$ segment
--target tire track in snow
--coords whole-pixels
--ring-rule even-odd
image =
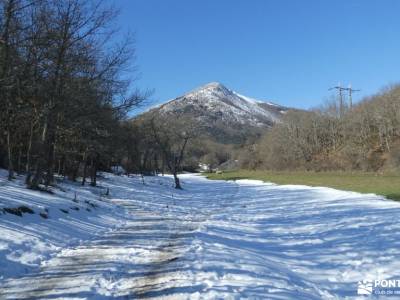
[[[189,182],[187,191],[183,190],[180,194],[184,194],[184,198],[179,200],[175,199],[172,193],[170,204],[168,204],[168,214],[174,221],[168,237],[168,242],[159,247],[164,250],[172,248],[176,256],[169,260],[165,261],[164,267],[170,265],[185,259],[187,254],[195,254],[192,261],[200,265],[203,258],[201,254],[202,248],[202,242],[195,234],[214,216],[227,209],[229,206],[221,201],[221,195],[216,195],[219,197],[210,197],[208,200],[209,203],[215,203],[219,204],[217,209],[211,209],[203,207],[205,199],[202,199],[202,206],[198,207],[193,204],[197,192],[191,190]],[[162,272],[158,272],[161,266],[155,266],[147,275],[144,285],[148,287],[139,293],[131,294],[140,298],[145,298],[159,295],[161,293],[153,291],[154,287],[152,283],[163,278],[166,275]],[[231,199],[235,199],[239,191],[239,186],[234,182],[230,182],[225,185],[229,193],[225,194],[223,198]],[[185,273],[185,280],[190,280],[193,282],[199,281],[195,278],[197,273],[192,272],[190,273]],[[189,235],[182,244],[182,231]],[[178,246],[185,251],[178,253],[174,247]],[[167,293],[174,294],[174,288],[170,288]],[[184,218],[178,217],[184,213]],[[182,204],[177,206],[177,201]],[[183,186],[185,186],[185,181],[183,181]],[[187,277],[192,275],[192,279]],[[188,191],[193,194],[188,194]],[[202,193],[199,190],[200,196]],[[179,201],[184,201],[183,203]]]
[[[183,268],[186,280],[188,275],[195,281],[195,273],[186,271],[188,267],[187,262],[182,265],[182,261],[191,260],[186,257],[196,251],[197,243],[196,232],[215,214],[226,208],[215,205],[221,200],[219,196],[207,200],[202,197],[204,193],[192,194],[189,183],[188,189],[177,193],[172,197],[164,197],[162,202],[143,202],[139,200],[127,205],[127,209],[132,215],[133,223],[109,232],[103,238],[99,237],[88,244],[68,249],[64,249],[56,256],[49,261],[45,262],[38,273],[28,275],[21,278],[8,281],[3,288],[10,292],[2,294],[8,299],[40,299],[51,298],[55,295],[60,295],[64,297],[81,296],[98,299],[102,293],[105,298],[128,297],[141,298],[151,296],[155,289],[160,289],[167,273],[172,272],[179,275]],[[147,257],[139,257],[146,263],[118,264],[118,259],[110,254],[110,249],[122,256],[130,256],[129,249],[133,250],[132,255],[142,254]],[[130,271],[134,267],[140,268],[139,276],[143,279],[135,282],[133,287],[124,288],[123,283],[126,278],[131,276]],[[240,188],[235,184],[229,183],[224,198],[234,198]],[[147,243],[135,243],[134,237],[144,231],[150,231],[144,234],[143,240],[152,239],[154,244],[151,248]],[[204,201],[209,201],[212,210],[203,207]],[[202,259],[198,252],[195,259]],[[159,287],[155,286],[154,282],[160,282]],[[190,206],[198,201],[197,206]],[[118,246],[122,248],[119,254]]]

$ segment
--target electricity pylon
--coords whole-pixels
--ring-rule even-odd
[[[347,87],[342,87],[340,83],[338,85],[329,89],[330,90],[336,89],[338,91],[339,95],[339,109],[340,117],[342,117],[344,113],[344,106],[343,95],[343,91],[348,91],[349,99],[349,106],[351,110],[353,103],[352,99],[352,95],[354,92],[361,91],[358,89],[352,89],[351,84],[346,88]]]
[[[343,93],[343,91],[347,90],[347,88],[342,87],[340,83],[338,83],[338,85],[329,89],[330,90],[336,89],[338,91],[339,95],[339,113],[340,117],[342,117],[344,113]]]
[[[352,98],[352,94],[355,92],[362,91],[359,89],[352,89],[351,84],[349,84],[349,87],[347,89],[349,93],[349,105],[351,110],[352,108],[353,103]]]

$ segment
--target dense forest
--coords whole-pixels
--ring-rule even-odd
[[[130,120],[129,112],[149,96],[149,91],[142,92],[133,87],[134,81],[130,79],[135,52],[133,41],[129,36],[118,39],[118,33],[112,24],[119,13],[112,7],[108,7],[104,1],[66,0],[2,0],[0,4],[0,100],[2,109],[0,115],[0,166],[8,169],[8,177],[11,181],[16,174],[26,174],[26,185],[33,189],[39,189],[55,183],[55,174],[74,180],[81,178],[82,184],[89,178],[92,185],[96,185],[96,175],[99,170],[110,171],[112,166],[123,164],[127,171],[146,174],[165,170],[175,175],[176,187],[180,187],[177,174],[180,170],[186,146],[191,136],[187,130],[183,133],[175,128],[180,125],[176,122],[166,127],[168,120],[153,120],[149,123],[140,125]]]
[[[96,185],[96,173],[98,169],[107,169],[124,155],[121,151],[126,142],[125,126],[127,114],[147,97],[147,92],[141,92],[133,88],[133,82],[127,74],[133,63],[134,54],[133,40],[129,36],[118,40],[118,33],[113,26],[117,13],[115,9],[106,5],[104,1],[62,0],[1,0],[0,8],[0,166],[9,169],[9,180],[13,179],[15,173],[26,173],[26,183],[30,188],[39,189],[41,184],[49,185],[53,183],[55,173],[67,176],[73,180],[83,175],[82,185],[89,176],[92,185]]]

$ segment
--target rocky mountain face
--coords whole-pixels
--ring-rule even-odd
[[[283,115],[288,109],[288,108],[269,102],[256,100],[242,95],[232,90],[217,82],[212,82],[194,90],[184,95],[156,107],[141,115],[141,118],[153,113],[170,115],[172,119],[184,116],[195,122],[200,127],[204,128],[204,132],[220,143],[242,143],[250,135],[256,135],[264,129],[271,127],[274,123],[279,122]]]

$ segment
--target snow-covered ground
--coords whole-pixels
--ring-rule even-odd
[[[304,186],[280,186],[247,180],[233,182],[209,181],[198,175],[182,175],[184,191],[172,189],[172,180],[168,177],[147,177],[143,186],[140,179],[106,175],[99,181],[101,188],[81,187],[77,184],[62,183],[53,195],[25,190],[19,181],[11,185],[2,178],[0,182],[0,207],[13,207],[25,204],[34,209],[35,214],[25,214],[21,217],[10,214],[0,214],[0,299],[126,299],[149,298],[176,299],[328,299],[357,298],[357,282],[366,279],[400,279],[400,204],[374,195],[364,195],[325,188],[312,188]],[[41,217],[40,212],[48,214],[48,219]],[[108,187],[110,196],[102,195]]]

